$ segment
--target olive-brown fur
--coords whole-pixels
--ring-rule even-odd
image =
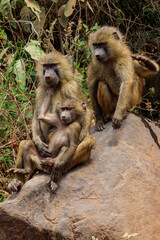
[[[50,132],[56,131],[50,125],[38,119],[40,114],[46,92],[49,88],[52,92],[52,97],[49,106],[49,112],[54,114],[56,110],[56,106],[58,102],[63,102],[64,99],[74,97],[78,99],[84,100],[85,98],[81,91],[79,86],[76,80],[73,75],[73,67],[68,60],[68,57],[62,54],[55,50],[52,52],[41,57],[37,65],[37,74],[39,81],[39,85],[36,92],[36,101],[32,123],[32,141],[25,140],[20,144],[15,166],[16,169],[19,168],[23,169],[27,158],[31,158],[34,156],[47,157],[51,157],[51,153],[48,148],[49,138]],[[94,145],[95,139],[91,136],[88,135],[92,116],[91,110],[87,107],[85,112],[84,119],[79,137],[79,145],[73,158],[72,163],[68,163],[64,171],[68,170],[77,164],[81,162],[87,161],[92,147]],[[50,66],[51,64],[57,65],[57,71],[58,81],[54,87],[46,85],[44,79],[43,66],[46,65]],[[15,191],[19,190],[19,186],[21,186],[24,182],[24,176],[17,172],[16,176],[18,180],[12,181],[9,186],[11,190]],[[30,150],[26,153],[25,149],[32,149],[32,151]],[[16,173],[14,170],[10,172]],[[32,159],[31,162],[35,162]]]
[[[121,126],[122,122],[126,115],[128,109],[132,108],[132,107],[141,102],[142,94],[143,87],[145,83],[145,77],[151,74],[156,73],[159,69],[158,65],[154,61],[150,61],[148,58],[140,56],[134,56],[129,48],[126,43],[122,34],[114,27],[110,27],[106,26],[101,28],[94,33],[90,34],[89,39],[89,44],[92,54],[92,60],[88,68],[88,73],[87,82],[96,121],[96,130],[102,131],[105,128],[104,123],[111,119],[113,128],[118,128]],[[106,58],[102,61],[97,60],[95,53],[96,46],[103,45],[106,47]]]

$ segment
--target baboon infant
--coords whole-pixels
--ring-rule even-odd
[[[140,103],[141,101],[143,87],[145,83],[145,79],[144,78],[159,71],[159,66],[153,61],[146,57],[138,55],[132,55],[131,51],[125,42],[124,38],[117,28],[111,27],[106,26],[99,29],[94,33],[90,34],[89,39],[89,45],[91,49],[92,55],[92,60],[89,65],[87,82],[93,108],[95,116],[96,124],[96,130],[101,131],[105,128],[104,123],[111,119],[113,128],[120,128],[122,122],[126,115],[127,110]]]
[[[42,160],[43,165],[47,165],[51,166],[53,165],[52,169],[51,178],[51,190],[54,191],[57,189],[57,183],[61,174],[68,163],[72,158],[74,154],[79,143],[79,138],[82,127],[83,119],[86,112],[86,103],[81,101],[74,98],[65,100],[63,103],[58,103],[56,109],[56,113],[54,114],[48,112],[48,110],[50,103],[52,93],[53,92],[49,90],[46,94],[39,118],[41,120],[52,126],[57,127],[56,131],[50,133],[49,138],[49,146],[48,148],[52,155],[52,158],[47,158]]]

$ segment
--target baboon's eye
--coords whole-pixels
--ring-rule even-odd
[[[106,43],[100,43],[99,46],[99,48],[106,48]]]
[[[93,45],[94,50],[95,49],[100,48],[106,48],[106,45],[108,44],[104,43],[96,43],[94,44]]]
[[[55,69],[57,68],[58,64],[50,64],[50,68]]]
[[[69,111],[73,109],[71,107],[67,107],[67,108],[65,109]]]
[[[72,107],[62,107],[61,110],[64,111],[68,111],[72,110]]]

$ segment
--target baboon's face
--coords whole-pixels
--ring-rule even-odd
[[[91,48],[93,58],[100,62],[105,62],[112,58],[114,58],[118,48],[119,48],[119,43],[121,42],[120,37],[120,33],[115,30],[117,29],[110,27],[102,27],[94,33],[91,33],[89,37],[89,44]]]
[[[86,103],[84,102],[78,102],[73,100],[73,103],[72,100],[69,100],[67,101],[62,104],[60,104],[58,103],[57,107],[57,111],[60,119],[62,123],[62,124],[66,125],[70,124],[75,121],[75,120],[79,118],[78,117],[83,115],[86,110]]]
[[[45,83],[47,87],[56,87],[59,82],[59,75],[58,64],[43,64],[43,75],[44,83]]]
[[[64,106],[66,107],[61,107],[58,112],[59,112],[59,116],[62,123],[62,124],[67,125],[71,123],[75,120],[76,117],[74,108],[72,107],[68,107]]]
[[[95,59],[100,62],[104,62],[107,61],[107,60],[110,56],[110,49],[107,45],[107,43],[94,43],[93,45],[94,55]]]

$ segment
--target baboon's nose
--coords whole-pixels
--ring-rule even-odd
[[[50,76],[46,76],[45,79],[46,81],[50,81]]]
[[[95,54],[95,56],[98,61],[102,61],[106,58],[102,55],[97,54],[96,56]]]

